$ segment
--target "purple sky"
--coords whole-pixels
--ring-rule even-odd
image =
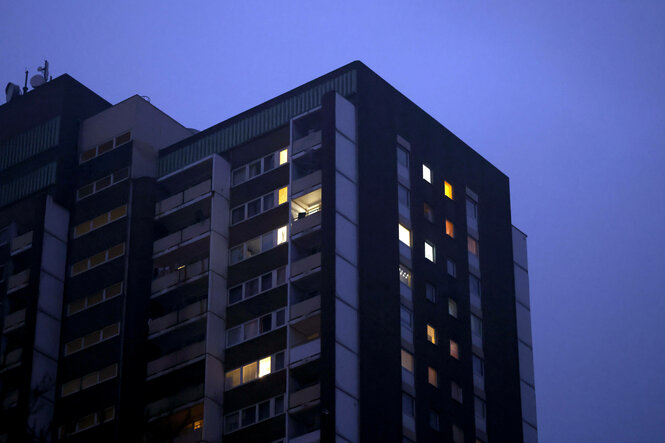
[[[188,127],[205,128],[353,60],[360,59],[508,175],[512,186],[513,223],[528,234],[539,431],[541,442],[662,442],[665,428],[665,199],[662,191],[665,159],[665,0],[508,1],[326,2],[325,6],[312,1],[156,2],[40,2],[7,0],[0,9],[0,82],[22,82],[25,66],[34,74],[45,57],[50,61],[52,76],[68,73],[114,104],[136,93],[151,97],[152,103]]]

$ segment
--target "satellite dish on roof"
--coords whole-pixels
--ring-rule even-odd
[[[13,83],[9,82],[6,87],[5,89],[6,97],[6,102],[8,103],[14,98],[20,95],[21,95],[20,88],[19,86]]]
[[[45,83],[45,79],[44,79],[43,75],[37,74],[30,78],[30,83],[33,88],[38,88],[36,87],[40,86]]]

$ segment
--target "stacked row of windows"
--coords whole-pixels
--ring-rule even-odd
[[[67,306],[67,315],[70,316],[115,297],[121,294],[123,289],[123,282],[118,282],[92,294],[69,303]]]
[[[241,325],[227,330],[227,347],[233,346],[242,342],[247,341],[256,337],[267,333],[277,328],[285,325],[285,319],[286,309],[281,309],[270,313],[266,314],[258,318],[253,319]]]
[[[237,168],[233,170],[231,176],[232,186],[238,185],[252,179],[288,162],[288,148],[284,148],[279,151],[275,152],[264,157]]]
[[[101,329],[92,332],[82,337],[77,338],[65,344],[65,348],[64,355],[69,355],[112,338],[119,334],[119,323],[114,323]]]
[[[124,242],[107,249],[109,250],[102,251],[92,256],[75,263],[71,266],[70,276],[74,276],[87,271],[110,261],[125,254],[125,244]]]
[[[228,300],[228,304],[231,305],[253,297],[259,294],[286,283],[286,267],[281,267],[277,269],[257,277],[235,286],[229,289]]]
[[[131,132],[126,132],[110,140],[105,142],[85,151],[80,154],[80,163],[86,162],[102,155],[118,147],[131,141]]]
[[[129,177],[129,168],[125,167],[107,176],[103,177],[83,186],[77,190],[77,200],[81,200],[125,180]]]
[[[287,241],[287,226],[283,226],[247,241],[230,249],[229,256],[230,265],[235,264],[271,249]]]
[[[288,196],[288,187],[283,187],[278,190],[274,191],[248,202],[231,210],[231,224],[233,225],[254,217],[275,207],[275,201],[277,201],[277,206],[286,203]]]
[[[77,420],[70,429],[64,425],[59,428],[58,438],[61,439],[66,436],[75,434],[107,422],[112,421],[115,417],[115,408],[113,405],[102,410],[85,416]]]
[[[82,236],[94,230],[98,229],[124,217],[127,215],[127,205],[125,204],[113,209],[94,218],[81,223],[74,228],[73,234],[74,238]]]
[[[61,396],[63,397],[67,396],[117,377],[118,369],[118,364],[114,364],[99,370],[67,382],[62,385],[61,392]]]
[[[224,420],[225,424],[224,430],[226,434],[265,420],[284,413],[284,394],[244,408],[239,411],[232,412],[226,415]]]
[[[226,390],[232,389],[236,387],[253,381],[280,370],[284,369],[285,365],[285,352],[281,351],[273,355],[268,356],[257,361],[251,362],[231,371],[226,372]]]

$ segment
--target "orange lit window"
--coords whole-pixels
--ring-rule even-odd
[[[279,156],[279,164],[281,165],[285,164],[288,160],[288,149],[284,149],[280,151]]]
[[[450,341],[450,356],[456,359],[460,359],[459,358],[458,344],[455,341],[451,340]]]
[[[445,196],[451,199],[453,199],[453,188],[451,184],[445,181],[444,182],[444,190]]]
[[[430,367],[428,367],[428,383],[435,387],[438,387],[438,376],[437,372],[434,368]]]
[[[452,222],[448,220],[446,220],[446,234],[452,238],[454,238],[454,226]]]
[[[286,202],[288,198],[288,187],[284,187],[278,190],[278,204],[280,205]]]
[[[432,327],[432,326],[428,324],[427,327],[427,340],[433,344],[437,344],[437,336],[436,329]]]
[[[201,429],[203,424],[203,420],[196,420],[193,424],[193,429],[196,430]]]
[[[401,363],[403,368],[410,372],[414,372],[414,362],[413,355],[403,349],[401,351]]]

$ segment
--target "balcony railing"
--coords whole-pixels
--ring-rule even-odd
[[[25,320],[26,309],[22,309],[6,316],[5,315],[4,322],[3,331],[7,331],[23,324]]]
[[[290,350],[290,360],[291,364],[300,363],[314,358],[320,355],[321,349],[320,338],[316,339],[297,346],[292,347]]]
[[[33,230],[20,236],[13,238],[11,244],[11,256],[23,250],[30,248],[32,244],[33,236]]]
[[[182,348],[177,351],[147,363],[147,377],[151,376],[157,373],[171,368],[205,354],[205,341],[201,341]]]
[[[302,259],[298,260],[291,264],[291,277],[294,277],[304,273],[308,273],[313,271],[321,266],[321,253],[319,252],[306,257]]]
[[[304,150],[317,145],[321,144],[321,131],[317,131],[309,134],[299,139],[293,141],[292,156]]]
[[[321,184],[322,178],[322,173],[320,169],[314,172],[299,179],[293,181],[291,191],[292,195],[298,194],[300,192],[311,188],[317,185]]]
[[[320,225],[321,223],[321,211],[315,213],[299,219],[293,221],[291,225],[291,235],[292,237],[301,232],[307,231]]]
[[[20,289],[28,285],[30,276],[30,271],[31,270],[27,269],[17,274],[15,274],[9,277],[7,287],[7,293]]]
[[[189,305],[179,310],[175,311],[163,316],[149,321],[149,334],[153,334],[159,332],[177,324],[182,323],[203,313],[206,312],[207,302],[207,298],[198,302]]]
[[[185,404],[191,403],[195,401],[203,398],[204,392],[204,384],[199,385],[182,390],[175,395],[151,403],[146,406],[146,415],[150,418],[163,414]]]
[[[175,247],[210,230],[210,218],[207,219],[189,226],[179,231],[173,233],[154,242],[153,247],[153,255]]]
[[[204,259],[187,265],[172,272],[167,273],[156,278],[152,281],[151,290],[153,294],[176,285],[207,272],[209,268],[209,258]]]
[[[7,353],[4,358],[4,361],[2,361],[2,366],[3,368],[8,367],[20,362],[22,354],[22,348],[19,348],[14,350]]]
[[[295,437],[289,439],[289,443],[316,443],[320,442],[320,430],[316,430],[311,432]]]
[[[321,298],[320,294],[293,305],[291,307],[290,319],[293,320],[298,318],[320,310],[321,306]]]
[[[304,388],[290,394],[289,397],[289,408],[291,409],[299,407],[305,407],[310,405],[320,399],[320,385],[318,382],[317,384]]]
[[[211,188],[211,180],[209,179],[189,188],[184,191],[157,202],[155,208],[155,216],[158,216],[164,213],[172,210],[191,201],[200,196],[210,192]]]

